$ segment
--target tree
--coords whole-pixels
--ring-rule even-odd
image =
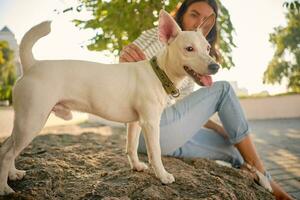
[[[287,22],[287,26],[285,27],[280,26],[275,28],[275,32],[270,34],[269,40],[275,47],[275,51],[274,55],[267,68],[264,74],[263,82],[272,84],[279,83],[285,78],[288,78],[288,83],[287,88],[293,92],[300,92],[300,13],[297,9],[287,6],[288,9],[286,15]]]
[[[300,1],[298,0],[290,0],[292,1],[288,1],[284,2],[283,6],[293,11],[299,11],[300,7]]]
[[[90,28],[96,30],[96,34],[90,41],[88,48],[90,50],[100,51],[108,49],[116,55],[119,53],[123,46],[127,45],[139,36],[143,30],[146,30],[157,25],[159,11],[163,8],[168,12],[172,12],[178,4],[179,0],[125,0],[80,0],[80,4],[75,8],[69,8],[64,11],[74,10],[79,11],[85,10],[92,13],[92,18],[87,20],[74,19],[75,25],[81,28],[86,29]],[[234,29],[231,22],[228,10],[218,1],[220,8],[220,16],[218,20],[219,30],[220,35],[219,46],[222,57],[222,67],[229,68],[234,66],[231,55],[232,49],[235,46],[232,35]]]
[[[12,89],[16,79],[16,76],[15,67],[13,63],[14,57],[13,49],[12,51],[9,47],[8,42],[4,41],[0,41],[0,100],[9,100],[10,104],[12,101]]]

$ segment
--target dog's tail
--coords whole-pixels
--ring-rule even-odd
[[[20,46],[20,57],[23,70],[23,73],[27,71],[36,61],[33,55],[32,50],[33,45],[35,44],[37,40],[49,34],[51,30],[50,28],[51,22],[52,21],[46,21],[37,25],[32,28],[23,36]]]

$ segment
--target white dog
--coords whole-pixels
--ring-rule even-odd
[[[167,100],[167,94],[148,60],[132,63],[113,64],[109,65],[91,62],[74,60],[35,60],[32,53],[32,47],[36,41],[50,32],[50,22],[44,22],[29,30],[22,40],[20,47],[20,55],[24,73],[23,77],[17,81],[13,92],[15,116],[12,134],[2,145],[0,151],[0,195],[5,195],[14,192],[7,184],[7,179],[18,180],[24,177],[26,171],[16,170],[14,160],[42,129],[51,111],[61,118],[68,119],[72,117],[71,110],[75,110],[94,114],[113,121],[129,123],[127,133],[127,151],[130,164],[132,169],[139,171],[147,169],[147,165],[139,161],[137,153],[138,140],[141,127],[145,136],[149,160],[154,169],[156,176],[165,184],[174,182],[174,176],[167,172],[162,164],[159,140],[159,129],[160,117]],[[166,47],[157,55],[158,66],[162,69],[177,89],[185,77],[189,75],[198,83],[201,76],[217,73],[219,67],[208,54],[209,45],[201,31],[201,27],[196,31],[182,31],[170,15],[164,11],[160,11],[158,33],[160,41],[164,43]]]

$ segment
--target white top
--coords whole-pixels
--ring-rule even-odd
[[[149,61],[153,56],[157,54],[157,53],[160,49],[164,48],[164,45],[159,41],[158,36],[158,28],[156,27],[151,29],[150,29],[143,32],[142,33],[133,43],[137,46],[143,51],[146,56],[146,57]],[[181,99],[186,96],[192,92],[193,92],[194,86],[194,82],[191,78],[187,77],[182,83],[182,85],[180,89],[179,87],[180,92],[180,96],[177,98],[175,98],[170,95],[168,101],[167,105],[169,106],[173,104],[177,100]]]

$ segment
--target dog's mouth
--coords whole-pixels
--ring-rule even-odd
[[[184,66],[184,70],[189,74],[198,85],[203,86],[211,86],[212,84],[212,79],[210,75],[202,75],[194,71],[194,70],[187,66]]]

